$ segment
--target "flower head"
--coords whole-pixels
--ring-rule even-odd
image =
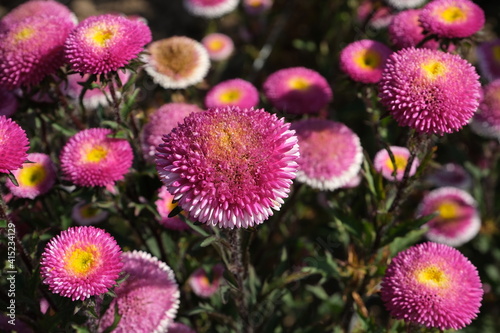
[[[96,204],[92,202],[87,202],[82,200],[73,206],[71,216],[75,223],[79,225],[89,225],[96,224],[104,220],[109,216],[108,212],[99,208]]]
[[[332,99],[333,93],[328,83],[324,77],[314,70],[302,67],[291,67],[283,69],[277,71],[268,76],[263,85],[263,90],[265,95],[274,106],[281,111],[294,114],[307,114],[316,113],[322,108],[326,106]]]
[[[393,16],[392,9],[384,4],[379,2],[375,2],[371,0],[362,0],[357,9],[357,21],[362,24],[366,24],[366,26],[376,30],[382,29],[387,27],[391,21]]]
[[[473,318],[477,317],[483,294],[482,285],[476,268],[467,258],[454,248],[443,244],[429,242],[419,244],[397,254],[388,267],[382,281],[381,294],[382,299],[393,317],[432,328],[447,329],[460,329],[470,324]]]
[[[470,174],[460,165],[455,163],[446,163],[435,170],[428,174],[427,179],[433,186],[438,187],[443,187],[450,186],[459,188],[464,189],[470,188],[472,182],[472,178]]]
[[[116,309],[121,317],[117,326],[113,331],[118,333],[133,332],[139,333],[160,332],[165,332],[176,316],[179,305],[180,292],[172,269],[163,262],[145,252],[135,250],[131,252],[124,252],[122,256],[124,265],[123,272],[130,276],[115,289],[116,296],[100,320],[98,332],[103,332],[114,323]]]
[[[362,149],[359,138],[354,132],[345,125],[341,123],[329,120],[311,118],[298,121],[292,124],[291,128],[295,131],[298,139],[300,156],[298,162],[299,166],[296,179],[300,182],[305,183],[314,188],[322,190],[334,190],[348,184],[360,171],[362,160]]]
[[[42,254],[41,263],[41,272],[43,283],[48,285],[51,292],[76,300],[83,300],[91,296],[105,293],[113,286],[121,271],[123,266],[120,256],[121,250],[113,237],[104,230],[90,226],[69,228],[50,240]]]
[[[23,164],[22,168],[17,169],[12,172],[18,182],[18,186],[14,185],[10,179],[6,183],[7,186],[12,194],[21,198],[28,198],[33,199],[38,196],[47,193],[54,185],[56,178],[56,172],[55,165],[47,154],[39,153],[30,153],[27,157],[28,163]]]
[[[66,6],[59,2],[51,0],[31,0],[21,4],[13,9],[1,19],[1,24],[8,26],[30,17],[43,15],[59,17],[65,20],[70,19],[76,26],[77,19],[74,13]]]
[[[150,42],[152,38],[150,29],[142,20],[132,20],[122,16],[107,14],[102,15],[92,16],[87,18],[78,24],[68,37],[65,44],[65,52],[66,58],[72,69],[78,72],[87,74],[102,74],[115,71],[125,66],[141,52],[146,44]]]
[[[216,264],[212,269],[212,281],[210,281],[206,271],[201,267],[195,270],[190,276],[188,281],[190,286],[192,290],[196,295],[200,297],[207,298],[211,296],[216,293],[219,288],[223,274],[224,270],[224,266],[221,264]]]
[[[228,59],[234,50],[234,44],[231,38],[225,34],[219,33],[210,33],[203,38],[201,42],[206,49],[208,53],[210,59],[216,61],[220,61]]]
[[[389,110],[394,119],[402,126],[410,126],[419,132],[432,133],[441,135],[458,131],[467,124],[479,105],[480,93],[479,77],[474,68],[469,62],[456,55],[435,50],[407,48],[393,53],[389,58],[382,74],[382,78],[379,84],[379,96],[382,102]]]
[[[147,50],[149,54],[143,57],[146,72],[152,77],[154,81],[166,89],[172,88],[177,89],[185,88],[198,83],[202,81],[208,72],[210,65],[210,61],[208,53],[204,46],[200,43],[190,38],[182,36],[176,36],[155,41],[148,46]]]
[[[188,224],[184,222],[181,218],[177,216],[171,217],[168,216],[177,205],[178,204],[173,202],[174,196],[168,192],[165,186],[162,186],[159,191],[158,195],[159,199],[155,203],[156,207],[161,218],[159,222],[167,229],[176,230],[189,230],[190,228]]]
[[[150,115],[147,123],[143,127],[141,134],[141,143],[144,156],[148,161],[154,162],[154,156],[156,152],[156,147],[163,142],[162,137],[170,132],[175,127],[184,120],[184,118],[193,112],[199,112],[204,111],[195,104],[181,103],[168,103],[161,106]]]
[[[481,224],[480,217],[476,207],[476,202],[468,192],[454,187],[442,187],[431,191],[425,196],[419,206],[417,216],[424,216],[437,213],[437,216],[428,221],[425,226],[429,228],[425,236],[431,241],[441,243],[451,246],[457,247],[469,241],[476,236],[479,231]]]
[[[402,10],[414,8],[417,8],[424,4],[427,0],[385,0],[386,3],[390,6],[398,10]]]
[[[476,48],[476,52],[478,61],[478,66],[481,73],[487,80],[492,81],[496,79],[500,78],[500,38],[494,40],[485,42],[479,43]]]
[[[57,69],[63,65],[64,61],[64,42],[75,24],[72,20],[56,16],[42,15],[37,16],[31,16],[24,19],[8,25],[6,29],[0,30],[0,86],[6,89],[12,90],[21,87],[30,87],[36,85],[41,82],[43,78],[56,72]]]
[[[392,50],[384,44],[374,40],[364,39],[349,44],[340,52],[340,67],[349,77],[355,81],[365,83],[377,83],[381,78],[381,74],[387,59],[392,52]]]
[[[0,118],[0,173],[8,173],[13,170],[20,168],[25,161],[28,155],[27,152],[29,148],[29,141],[25,132],[17,123],[2,115]]]
[[[232,79],[221,82],[211,88],[206,94],[204,103],[207,108],[230,106],[237,106],[241,108],[247,108],[256,107],[259,102],[259,93],[256,87],[248,81],[237,78],[236,79]]]
[[[383,177],[391,181],[396,180],[401,181],[403,178],[410,154],[409,150],[405,147],[391,146],[390,149],[394,157],[394,162],[392,161],[388,152],[385,148],[377,152],[374,158],[374,166],[377,171],[381,173]],[[419,164],[418,158],[415,158],[409,171],[409,177],[414,175]]]
[[[452,38],[463,38],[468,37],[479,31],[484,26],[485,20],[485,15],[483,10],[476,4],[469,0],[433,0],[424,6],[420,15],[420,21],[423,28],[430,33],[439,37]]]
[[[193,329],[186,325],[182,323],[176,322],[172,322],[168,327],[168,332],[171,333],[197,333]]]
[[[480,103],[478,112],[474,115],[470,124],[472,130],[479,135],[488,138],[493,138],[500,139],[500,79],[497,79],[486,85],[483,89],[483,97],[481,103]]]
[[[408,9],[400,12],[394,15],[391,22],[388,27],[388,32],[391,43],[399,49],[410,47],[416,47],[425,38],[424,31],[420,24],[419,20],[421,9]],[[438,49],[439,47],[439,42],[433,39],[432,39],[425,42],[422,46],[423,48]]]
[[[16,96],[12,91],[6,90],[0,88],[0,101],[1,99],[2,103],[0,106],[0,116],[4,116],[9,117],[13,115],[17,110],[19,103]]]
[[[235,10],[238,5],[239,1],[237,0],[183,0],[184,6],[189,13],[195,16],[198,16],[206,18],[217,18],[227,14]]]
[[[204,112],[194,113],[185,118],[184,122],[163,137],[164,143],[158,147],[156,165],[161,179],[180,207],[200,222],[230,228],[250,227],[261,223],[274,213],[272,209],[279,210],[287,195],[297,168],[298,147],[296,138],[287,123],[262,109],[241,109],[237,107],[212,108]]]
[[[133,157],[132,149],[127,140],[109,137],[111,130],[102,128],[91,128],[79,132],[72,137],[70,139],[63,148],[60,157],[62,170],[65,177],[74,184],[87,187],[112,185],[115,181],[122,180],[124,176],[132,165]]]
[[[273,0],[243,0],[242,4],[244,9],[247,14],[252,15],[259,15],[265,12],[271,8],[273,4]]]

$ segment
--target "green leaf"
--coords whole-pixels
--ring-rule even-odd
[[[213,235],[206,238],[200,243],[200,247],[206,247],[212,244],[213,243],[218,241],[218,237],[214,235]]]
[[[19,186],[19,185],[16,178],[15,177],[13,173],[9,170],[9,174],[8,172],[7,176],[15,186]]]

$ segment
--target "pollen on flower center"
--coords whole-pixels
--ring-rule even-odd
[[[93,163],[97,163],[101,161],[106,157],[108,153],[108,149],[102,146],[95,146],[97,147],[92,147],[92,149],[86,153],[85,157],[85,161]]]
[[[209,48],[213,51],[219,51],[224,47],[224,43],[220,40],[214,40],[209,43]]]
[[[434,287],[444,287],[447,285],[448,279],[444,271],[436,266],[431,265],[421,270],[417,271],[416,276],[418,281],[423,284]]]
[[[66,260],[66,268],[78,276],[83,276],[88,274],[95,267],[98,262],[98,256],[94,247],[90,246],[84,249],[78,248],[71,252],[69,256]]]
[[[28,39],[32,37],[35,31],[33,28],[29,27],[26,27],[22,29],[14,35],[14,39],[19,42],[19,41],[23,41]]]
[[[294,77],[289,80],[289,84],[290,88],[297,90],[307,90],[311,86],[310,82],[305,79],[301,77]]]
[[[447,22],[453,23],[459,21],[463,21],[467,18],[465,13],[461,8],[454,6],[452,6],[447,8],[441,13],[441,17]]]
[[[446,67],[442,62],[433,60],[422,65],[422,67],[424,70],[428,78],[434,79],[444,74],[446,70]]]
[[[458,213],[458,207],[456,203],[449,201],[445,201],[440,204],[438,208],[439,216],[443,219],[452,219],[457,217]]]
[[[392,170],[399,170],[397,171],[403,170],[405,169],[408,162],[407,158],[403,156],[398,155],[394,155],[394,165],[391,159],[387,159],[387,167]]]
[[[35,164],[33,165],[25,165],[20,171],[18,179],[21,184],[27,186],[36,186],[43,182],[46,178],[47,174],[45,169],[43,165],[39,164]]]
[[[96,26],[89,30],[88,36],[95,44],[102,47],[106,46],[109,40],[114,37],[114,31],[110,28],[108,27]]]
[[[241,96],[241,92],[239,90],[235,89],[231,89],[221,94],[220,99],[223,103],[229,103],[237,101]]]
[[[193,51],[193,47],[187,44],[178,42],[160,41],[152,46],[152,52],[155,52],[159,55],[155,58],[157,65],[161,72],[176,77],[178,76],[183,77],[188,75],[196,67],[197,59],[197,53]]]
[[[358,55],[355,59],[355,61],[360,67],[365,68],[372,69],[376,68],[380,65],[381,61],[381,57],[378,53],[371,50],[364,49],[360,51]]]

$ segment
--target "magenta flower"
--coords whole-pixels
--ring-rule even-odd
[[[17,110],[19,105],[19,103],[16,96],[12,91],[6,90],[0,88],[0,101],[1,99],[2,103],[0,106],[0,116],[4,116],[9,117],[13,115]]]
[[[64,42],[75,24],[71,19],[58,16],[39,15],[41,16],[31,16],[9,25],[4,29],[0,29],[0,86],[6,89],[11,90],[21,87],[30,87],[39,84],[43,78],[56,72],[64,63]]]
[[[234,50],[234,44],[231,38],[225,34],[219,33],[210,33],[203,38],[201,42],[206,49],[208,53],[210,59],[216,61],[222,61],[228,59]]]
[[[488,138],[500,139],[500,79],[497,79],[483,87],[483,97],[479,106],[479,110],[474,115],[470,124],[471,129],[478,135]]]
[[[107,211],[100,209],[96,204],[92,202],[87,202],[82,200],[73,206],[71,216],[74,222],[79,225],[89,225],[96,224],[105,220],[109,215]]]
[[[397,254],[388,267],[382,282],[381,297],[391,315],[397,319],[403,319],[408,322],[420,324],[429,328],[450,329],[460,329],[470,324],[479,311],[483,294],[481,282],[476,268],[467,258],[454,248],[443,244],[429,242],[419,244]]]
[[[415,47],[425,38],[424,31],[420,24],[419,20],[421,9],[408,9],[395,14],[391,22],[388,27],[388,33],[392,44],[399,49],[410,47]],[[439,47],[439,42],[433,39],[432,39],[425,42],[422,46],[423,48],[438,49]]]
[[[279,110],[287,113],[298,114],[317,113],[332,100],[333,93],[328,83],[324,77],[314,70],[302,67],[292,67],[283,69],[277,71],[268,76],[263,85],[263,92],[272,105]]]
[[[485,15],[483,10],[476,4],[469,0],[433,0],[423,7],[420,17],[420,21],[423,28],[431,34],[435,34],[439,37],[450,38],[463,38],[468,37],[479,31],[485,25]]]
[[[195,104],[181,103],[168,103],[161,106],[150,115],[148,121],[143,127],[140,138],[141,138],[141,145],[145,159],[151,162],[154,162],[154,158],[156,151],[156,147],[163,142],[162,137],[170,132],[175,127],[184,120],[184,118],[193,112],[199,112],[204,111]]]
[[[216,293],[219,288],[221,283],[224,270],[224,266],[221,264],[216,264],[212,269],[211,275],[212,277],[211,282],[207,274],[207,272],[201,267],[195,270],[191,275],[188,280],[188,282],[193,292],[198,296],[203,298],[207,298],[211,296]]]
[[[115,289],[116,296],[100,320],[98,332],[102,332],[114,323],[116,309],[121,317],[117,327],[112,331],[118,333],[133,332],[137,333],[166,332],[176,315],[179,305],[180,292],[172,269],[163,262],[145,252],[135,250],[131,252],[124,252],[122,256],[124,265],[123,272],[130,276]]]
[[[156,161],[157,169],[161,179],[182,209],[201,222],[227,228],[242,227],[247,228],[261,223],[274,213],[271,209],[278,210],[287,196],[297,168],[298,147],[296,138],[287,123],[262,109],[241,109],[236,107],[210,109],[206,111],[189,115],[184,122],[163,137],[164,143],[159,146]]]
[[[27,159],[30,163],[24,163],[22,168],[12,171],[18,183],[18,186],[14,185],[10,179],[7,180],[6,184],[12,194],[18,197],[33,199],[38,196],[47,193],[54,185],[56,178],[56,167],[47,154],[39,153],[28,154]]]
[[[184,6],[189,13],[195,16],[198,16],[206,18],[217,18],[227,14],[235,10],[238,5],[239,1],[237,0],[183,0]]]
[[[20,168],[25,161],[28,155],[27,152],[29,148],[29,141],[25,132],[17,123],[4,116],[0,116],[0,173],[8,173],[13,170]]]
[[[41,272],[43,283],[48,285],[51,292],[76,300],[83,300],[91,296],[98,295],[105,293],[114,286],[123,266],[120,256],[121,250],[113,237],[104,230],[90,226],[73,227],[61,232],[58,236],[52,238],[46,246],[41,258]]]
[[[363,158],[362,149],[359,138],[354,132],[345,125],[341,123],[328,120],[311,118],[298,121],[292,124],[291,129],[295,130],[298,140],[300,156],[298,160],[299,166],[296,179],[300,182],[305,183],[314,188],[322,190],[333,190],[345,186],[357,175],[360,170]]]
[[[392,52],[392,50],[384,44],[374,40],[363,39],[352,43],[343,48],[340,54],[340,68],[354,81],[365,83],[376,83],[381,79],[381,75],[387,59]]]
[[[469,62],[456,55],[435,50],[408,48],[393,53],[389,58],[382,74],[382,78],[379,84],[379,96],[383,105],[387,107],[395,120],[402,126],[409,126],[418,132],[431,133],[441,135],[458,131],[471,119],[479,104],[480,94],[480,88],[479,77],[474,68]]]
[[[165,186],[162,186],[159,191],[158,195],[159,199],[155,201],[156,208],[161,218],[159,222],[166,228],[173,230],[189,230],[190,228],[188,224],[183,221],[180,217],[176,216],[172,217],[167,217],[177,205],[177,203],[173,203],[174,196],[168,192]]]
[[[457,247],[462,245],[474,238],[478,233],[481,226],[481,220],[477,208],[477,204],[473,197],[465,191],[454,187],[442,187],[431,191],[425,195],[418,208],[417,216],[425,216],[435,213],[439,214],[426,223],[425,227],[427,227],[426,237],[431,241],[445,244],[450,246]]]
[[[64,20],[68,20],[73,21],[76,26],[77,19],[74,13],[66,6],[57,1],[49,0],[30,0],[19,5],[2,17],[0,25],[9,26],[28,18],[35,16],[42,16],[42,15],[59,17]]]
[[[106,14],[105,15],[93,16],[87,18],[78,24],[68,37],[65,44],[65,52],[66,58],[72,69],[78,72],[87,74],[102,74],[115,71],[125,66],[141,52],[146,44],[152,40],[151,32],[148,26],[141,20],[132,20],[122,16]]]
[[[237,106],[241,108],[247,108],[256,107],[259,102],[259,93],[256,87],[248,81],[237,78],[236,79],[232,79],[221,82],[211,88],[206,94],[204,103],[207,108],[230,106]]]
[[[200,43],[190,38],[182,36],[176,36],[155,41],[147,47],[148,54],[143,56],[143,61],[146,63],[145,70],[150,77],[158,84],[166,89],[182,89],[201,82],[207,74],[210,67],[210,61],[208,53],[204,46]]]
[[[480,43],[476,47],[476,51],[479,69],[483,77],[490,81],[500,78],[500,38],[494,40]]]
[[[271,8],[273,4],[273,0],[243,0],[242,2],[243,8],[247,14],[252,15],[258,15],[262,14],[267,11]]]
[[[79,132],[70,139],[63,148],[60,157],[62,170],[65,177],[70,181],[76,185],[89,187],[113,185],[115,181],[122,180],[132,165],[133,157],[132,149],[127,140],[109,137],[111,130],[102,128],[91,128]]]
[[[381,173],[383,177],[387,179],[392,181],[396,180],[401,181],[403,178],[405,170],[407,166],[410,155],[410,151],[405,147],[393,146],[389,146],[390,149],[394,157],[394,162],[392,161],[388,152],[386,149],[379,150],[376,154],[374,158],[374,166],[377,171]],[[415,157],[413,162],[409,171],[409,177],[414,175],[419,164],[419,160]]]

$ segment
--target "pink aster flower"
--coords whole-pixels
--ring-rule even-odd
[[[105,220],[109,216],[108,212],[100,208],[93,202],[87,202],[82,200],[74,205],[72,209],[71,217],[76,224],[81,225],[91,225],[96,224]]]
[[[500,78],[500,38],[494,40],[480,43],[476,46],[476,51],[479,69],[483,77],[490,81]]]
[[[96,186],[103,186],[112,185],[115,181],[122,180],[132,165],[133,157],[132,149],[127,140],[109,137],[111,130],[102,128],[91,128],[79,132],[69,139],[69,140],[63,148],[60,157],[62,170],[65,177],[70,181],[76,185],[89,187]]]
[[[158,195],[159,199],[155,203],[156,207],[161,218],[159,222],[167,229],[176,230],[189,230],[190,228],[188,224],[183,221],[180,217],[176,216],[172,217],[167,217],[177,205],[177,203],[173,203],[174,196],[168,192],[165,186],[162,186],[159,191]]]
[[[150,44],[147,49],[148,54],[143,56],[145,64],[145,70],[154,81],[165,89],[181,89],[201,82],[207,74],[210,67],[210,61],[208,53],[204,46],[200,43],[190,38],[182,36],[176,36],[159,40]]]
[[[247,14],[252,15],[259,15],[267,11],[271,8],[273,4],[273,0],[243,0],[242,4],[244,9]]]
[[[96,109],[100,106],[105,107],[109,106],[111,97],[109,86],[106,86],[103,90],[96,88],[86,90],[82,101],[85,108],[92,110]],[[67,87],[62,87],[66,89],[66,93],[76,102],[79,102],[80,95],[83,90],[83,86],[78,83],[84,83],[90,78],[90,74],[81,75],[80,73],[75,73],[67,76]],[[130,71],[123,72],[121,70],[117,72],[122,84],[126,84],[130,76]],[[97,84],[101,84],[98,77],[95,82]],[[116,91],[117,96],[120,97],[120,92]]]
[[[196,295],[200,297],[207,298],[211,296],[217,292],[221,283],[224,270],[225,270],[223,264],[216,264],[212,269],[211,273],[212,277],[211,282],[208,276],[206,271],[201,267],[197,269],[193,272],[189,278],[188,282],[192,290]]]
[[[470,324],[479,311],[483,294],[481,282],[476,267],[462,254],[454,248],[443,244],[429,242],[419,244],[397,254],[388,267],[382,282],[381,297],[390,313],[394,318],[423,325],[429,328],[450,329],[460,329]]]
[[[500,139],[500,79],[497,79],[483,87],[483,97],[479,106],[479,110],[474,115],[470,124],[471,129],[478,135],[488,138]]]
[[[180,292],[172,269],[166,264],[146,252],[135,250],[131,252],[124,252],[122,256],[124,265],[123,272],[128,275],[127,279],[114,290],[116,295],[99,322],[98,332],[102,332],[114,323],[116,309],[121,318],[113,332],[120,333],[133,332],[137,333],[166,332],[176,315],[179,305]]]
[[[302,67],[292,67],[283,69],[277,71],[268,76],[263,85],[263,91],[266,96],[274,107],[281,111],[294,114],[307,114],[316,113],[328,104],[332,99],[333,93],[328,83],[324,77],[314,70]]]
[[[456,55],[435,50],[407,48],[393,53],[388,59],[379,84],[379,96],[383,105],[387,107],[395,120],[402,126],[408,126],[413,128],[418,132],[432,133],[441,135],[458,131],[471,119],[479,104],[480,94],[480,86],[479,77],[474,68],[469,62]]]
[[[459,188],[464,189],[468,189],[472,184],[472,177],[463,167],[458,164],[454,163],[447,163],[429,173],[426,179],[432,186],[439,187],[443,187],[450,186]]]
[[[176,322],[172,322],[168,327],[168,332],[171,333],[197,333],[193,329],[186,325],[182,323]]]
[[[202,39],[201,43],[206,49],[208,53],[210,59],[216,61],[222,61],[228,59],[234,50],[234,44],[231,38],[225,34],[219,33],[212,33],[207,35]]]
[[[145,159],[151,162],[154,162],[154,158],[156,151],[156,147],[163,142],[162,137],[170,132],[175,127],[184,120],[185,117],[194,112],[204,111],[195,104],[181,103],[168,103],[161,106],[150,115],[148,121],[143,127],[141,134],[141,144],[144,156]]]
[[[237,78],[224,81],[212,87],[206,94],[204,103],[207,108],[230,106],[237,106],[241,108],[247,108],[256,107],[259,102],[259,93],[256,87],[248,81]]]
[[[195,16],[198,16],[206,18],[217,18],[227,14],[235,10],[238,5],[239,1],[237,0],[183,0],[184,6],[189,13]]]
[[[90,226],[73,227],[61,232],[58,236],[52,238],[46,246],[41,258],[41,272],[43,283],[48,285],[51,292],[76,300],[83,300],[91,296],[98,295],[105,293],[114,286],[123,266],[120,256],[121,250],[114,238],[104,230]]]
[[[392,52],[392,50],[384,44],[374,40],[364,39],[349,44],[340,52],[340,67],[349,77],[355,81],[365,83],[376,83],[381,79],[381,75],[387,59]]]
[[[72,20],[56,16],[40,15],[42,16],[31,16],[10,25],[6,29],[0,30],[0,86],[6,89],[11,90],[21,87],[29,87],[39,84],[43,78],[56,72],[57,69],[63,65],[64,61],[64,42],[75,24]]]
[[[333,190],[345,186],[357,175],[360,170],[363,157],[362,153],[362,149],[359,138],[353,131],[343,124],[329,120],[311,118],[298,121],[292,124],[291,129],[295,130],[298,140],[300,156],[298,162],[299,166],[296,178],[299,182],[305,183],[314,188],[322,190]]]
[[[20,168],[25,161],[28,155],[27,152],[29,148],[29,141],[25,132],[17,123],[2,115],[0,115],[0,173],[8,173],[13,170]]]
[[[0,89],[0,101],[2,101],[1,105],[0,106],[0,116],[4,116],[9,117],[11,116],[17,111],[19,103],[16,96],[13,92],[8,90]]]
[[[272,208],[278,211],[287,196],[297,168],[298,147],[297,139],[287,123],[262,109],[241,109],[237,107],[212,108],[204,112],[194,113],[185,118],[184,122],[163,137],[164,143],[159,145],[156,161],[157,169],[161,179],[180,206],[194,218],[201,222],[228,228],[250,227],[261,223],[273,214]]]
[[[132,20],[122,16],[107,14],[105,15],[93,16],[87,18],[78,24],[68,37],[65,44],[65,52],[66,58],[72,69],[80,73],[101,74],[115,71],[125,66],[141,52],[146,44],[150,42],[152,38],[150,29],[142,20]]]
[[[77,20],[76,15],[66,6],[57,1],[49,0],[31,0],[21,4],[13,9],[1,19],[1,24],[8,26],[30,17],[37,16],[47,15],[59,17],[65,20],[70,19],[76,26]]]
[[[6,184],[12,194],[21,198],[28,198],[33,199],[38,196],[47,193],[54,185],[56,178],[56,167],[47,154],[39,153],[30,153],[27,157],[28,163],[23,164],[22,168],[12,171],[18,183],[18,186],[14,185],[10,179],[7,180]]]
[[[463,38],[468,37],[479,31],[485,25],[485,15],[483,10],[476,4],[469,0],[433,0],[423,7],[420,17],[420,22],[425,30],[440,37],[449,38]]]
[[[374,166],[377,171],[381,173],[383,177],[387,179],[392,181],[396,180],[401,181],[403,178],[405,170],[407,166],[410,155],[410,151],[406,147],[394,146],[389,146],[390,149],[394,157],[394,162],[392,161],[388,152],[385,148],[377,152],[374,158]],[[418,158],[415,158],[409,171],[409,177],[414,175],[419,164]]]
[[[420,6],[424,4],[428,0],[385,0],[386,3],[390,6],[398,10],[402,10],[420,7]]]
[[[364,0],[357,7],[357,21],[362,24],[365,24],[366,19],[370,21],[366,22],[367,26],[376,30],[379,30],[387,27],[391,21],[393,16],[391,8],[383,4],[378,1],[368,0]]]
[[[475,237],[479,231],[481,224],[481,220],[477,208],[477,204],[473,197],[466,191],[453,187],[442,187],[431,191],[425,195],[417,210],[417,216],[425,216],[435,213],[439,214],[424,225],[428,228],[425,236],[431,241],[441,243],[455,247],[461,246]]]
[[[421,26],[419,20],[421,9],[411,9],[402,11],[394,15],[392,20],[388,27],[388,33],[392,44],[399,49],[404,48],[417,46],[425,37],[424,30]],[[422,46],[423,48],[438,49],[439,47],[439,42],[433,39],[426,41]]]

